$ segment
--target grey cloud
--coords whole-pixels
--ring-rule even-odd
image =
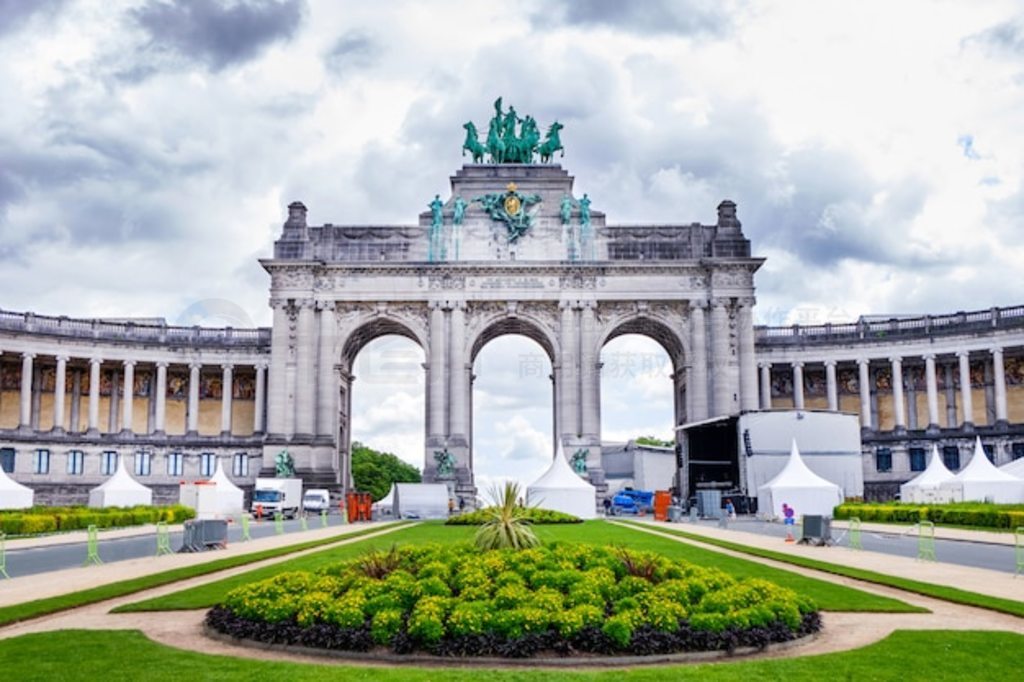
[[[362,70],[371,66],[378,60],[382,49],[379,43],[366,33],[361,31],[349,31],[340,37],[325,56],[324,60],[326,68],[335,75],[341,77],[347,76],[352,71]]]
[[[214,71],[255,58],[269,45],[292,37],[300,24],[305,8],[305,0],[242,0],[230,3],[223,0],[192,0],[176,2],[152,0],[132,12],[135,22],[148,33],[151,46],[159,52],[168,52],[204,64]]]
[[[1024,54],[1024,17],[1018,17],[995,25],[964,40],[964,45],[980,44],[1019,54]]]
[[[0,0],[0,37],[19,29],[32,18],[37,15],[45,14],[51,16],[65,4],[67,0]]]
[[[590,26],[600,26],[642,34],[661,33],[697,36],[702,35],[720,35],[729,31],[731,24],[727,9],[722,3],[715,0],[653,0],[635,1],[613,0],[562,0],[552,3],[546,3],[530,17],[535,28],[543,28],[551,25]]]

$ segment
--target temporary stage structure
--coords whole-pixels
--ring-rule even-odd
[[[110,507],[125,507],[152,504],[152,490],[136,481],[120,462],[117,470],[107,481],[90,491],[88,506],[93,508]]]
[[[979,501],[988,501],[996,503],[1024,503],[1024,480],[996,468],[989,460],[984,451],[979,436],[976,440],[975,450],[970,462],[950,480],[941,484],[941,490],[948,493],[952,502]]]
[[[781,472],[771,480],[758,488],[758,508],[761,515],[771,518],[783,517],[782,504],[786,504],[793,509],[798,516],[817,515],[831,517],[835,506],[842,503],[844,498],[841,487],[813,473],[802,460],[795,440],[793,438],[789,457]]]
[[[949,492],[941,489],[941,484],[954,478],[954,474],[947,469],[939,454],[937,446],[933,445],[931,457],[926,469],[914,478],[900,486],[900,498],[902,502],[921,503],[932,503],[949,501]]]
[[[560,444],[558,450],[549,468],[535,481],[527,487],[526,496],[528,505],[562,512],[574,515],[582,519],[596,519],[596,488],[571,469]]]
[[[442,519],[447,518],[449,511],[449,492],[446,484],[406,483],[396,483],[393,487],[393,513],[395,518],[416,519]]]
[[[34,500],[34,491],[30,488],[19,483],[10,478],[1,466],[0,468],[0,509],[23,509],[32,507]]]

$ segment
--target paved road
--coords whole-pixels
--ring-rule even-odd
[[[935,544],[936,561],[1013,573],[1015,569],[1015,551],[1014,546],[936,539]],[[861,531],[861,543],[864,550],[914,558],[918,557],[918,540],[916,533],[909,535],[900,530],[891,532]],[[742,517],[727,524],[730,530],[776,536],[783,540],[787,532],[782,524],[766,522]],[[845,529],[837,528],[832,530],[837,546],[849,547],[849,535]],[[718,521],[702,520],[697,523],[708,526],[718,526]],[[677,524],[684,531],[688,523]],[[823,555],[822,560],[828,560],[827,555]]]
[[[83,542],[21,549],[7,549],[6,556],[7,571],[11,578],[82,566],[87,556],[87,544]],[[103,534],[99,535],[99,555],[104,563],[156,556],[156,533],[123,538],[104,539]],[[250,536],[254,539],[273,535],[276,531],[273,521],[266,520],[258,524],[253,521],[250,525]],[[238,523],[228,524],[228,543],[241,541],[242,529]],[[282,525],[286,534],[301,533],[301,520],[285,520]],[[176,552],[182,545],[182,531],[170,534],[170,548]],[[308,524],[309,529],[321,528],[320,517],[309,517]],[[328,515],[328,526],[340,525],[341,517],[337,514]]]

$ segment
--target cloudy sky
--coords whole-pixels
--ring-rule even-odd
[[[82,316],[139,316],[215,324],[268,324],[267,277],[255,260],[270,253],[289,201],[303,200],[314,223],[411,223],[460,163],[461,122],[486,120],[496,95],[542,121],[562,121],[566,166],[611,222],[712,222],[719,200],[733,198],[756,253],[768,259],[758,278],[758,320],[775,324],[852,319],[863,313],[939,312],[1024,303],[1020,285],[1024,98],[1024,19],[1019,2],[644,1],[586,0],[517,3],[290,0],[136,0],[0,0],[0,308]],[[541,352],[526,342],[501,338],[482,352],[476,400],[478,462],[488,475],[533,476],[550,445],[550,387],[545,376],[522,376],[522,358]],[[402,375],[395,386],[358,393],[357,436],[416,460],[422,425],[422,390]],[[668,369],[652,361],[605,392],[606,438],[670,431]],[[655,358],[658,347],[627,337],[605,352]],[[625,408],[654,401],[658,411],[641,415]],[[396,414],[414,425],[396,429]]]

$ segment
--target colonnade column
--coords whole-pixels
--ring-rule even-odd
[[[740,389],[740,406],[742,410],[754,410],[758,409],[757,375],[752,307],[754,303],[754,299],[741,299],[737,315],[739,355]]]
[[[580,337],[581,407],[581,416],[580,433],[589,443],[595,445],[600,443],[600,361],[595,344],[597,335],[596,328],[596,301],[583,301],[580,311]],[[588,468],[597,468],[601,466],[600,461],[588,463]],[[678,401],[678,388],[673,392]]]
[[[905,430],[906,426],[902,366],[902,358],[898,356],[889,358],[891,364],[894,419],[894,428],[898,431]]]
[[[199,389],[201,364],[193,362],[189,365],[190,369],[188,404],[187,431],[188,435],[198,435]]]
[[[317,345],[315,334],[315,315],[312,300],[297,301],[298,307],[296,338],[295,418],[295,436],[302,436],[306,438],[312,438],[315,432],[315,421],[316,417],[314,403],[317,379],[315,373],[315,352]]]
[[[691,360],[691,369],[687,389],[690,405],[690,412],[689,417],[691,421],[698,421],[708,418],[709,414],[706,335],[705,314],[704,310],[707,305],[706,301],[693,301],[690,306]]]
[[[156,435],[164,435],[166,427],[166,397],[167,373],[168,363],[161,361],[156,363],[156,398],[154,427]]]
[[[970,370],[969,357],[969,351],[958,351],[957,355],[959,363],[959,374],[961,394],[961,400],[963,417],[961,421],[964,427],[969,427],[973,426],[973,411]]]
[[[992,356],[996,425],[1005,425],[1008,420],[1007,416],[1008,412],[1003,349],[997,347],[990,350]]]
[[[928,413],[928,428],[933,430],[939,428],[939,419],[936,372],[935,359],[935,354],[924,354],[925,366],[927,395]]]
[[[31,429],[32,405],[33,365],[33,360],[36,354],[27,352],[22,354],[22,365],[20,391],[20,399],[19,428],[23,430]]]
[[[576,393],[577,381],[575,367],[579,359],[576,355],[577,338],[575,322],[575,301],[562,300],[560,304],[560,330],[559,337],[561,341],[560,355],[553,366],[556,398],[555,431],[554,447],[557,452],[559,442],[565,437],[574,437],[580,431],[577,419],[578,406]]]
[[[289,405],[287,393],[287,367],[289,352],[289,306],[287,301],[274,298],[271,302],[273,314],[271,353],[268,381],[267,418],[267,433],[282,437],[286,435],[286,410]]]
[[[137,362],[133,360],[124,360],[123,365],[124,374],[123,377],[123,395],[122,418],[122,433],[133,433],[134,373],[134,368]]]
[[[803,371],[804,363],[796,360],[792,365],[793,394],[794,402],[794,408],[798,410],[804,409],[805,402],[804,397],[804,388]]]
[[[468,420],[469,386],[468,373],[471,371],[465,347],[465,301],[454,301],[450,303],[448,352],[449,360],[449,399],[450,407],[448,433],[453,446],[461,450],[456,456],[459,465],[470,466],[468,453],[470,425]]]
[[[317,313],[319,329],[319,348],[317,374],[316,436],[318,441],[325,443],[334,443],[338,410],[338,381],[336,367],[338,359],[336,352],[337,323],[335,315],[334,304],[330,302],[320,302],[317,306]],[[333,462],[322,462],[333,469],[336,467]]]
[[[257,434],[263,433],[264,429],[264,408],[266,392],[266,364],[259,363],[255,365],[255,396],[253,432]]]
[[[66,364],[70,357],[61,355],[56,357],[57,366],[56,369],[54,394],[53,411],[53,431],[59,433],[64,431],[66,378]]]
[[[444,445],[446,435],[445,412],[445,375],[444,313],[442,301],[430,301],[429,341],[428,380],[428,447]]]
[[[833,411],[838,411],[839,407],[836,371],[836,360],[827,360],[824,362],[826,377],[826,384],[827,402],[828,410]]]
[[[760,405],[761,409],[772,409],[771,379],[771,368],[772,364],[769,362],[762,362],[760,365],[760,393],[761,391]]]
[[[102,359],[98,358],[90,358],[90,371],[87,433],[94,435],[99,433],[98,425],[99,421],[99,402],[100,374]]]
[[[728,368],[730,353],[729,324],[729,317],[725,299],[717,299],[712,302],[711,317],[713,364],[713,416],[725,415],[731,412],[731,385]]]
[[[232,429],[232,411],[233,389],[233,366],[230,364],[222,364],[222,389],[221,412],[221,436],[230,436]]]
[[[864,429],[872,429],[870,394],[870,375],[869,371],[870,359],[861,358],[857,360],[859,373],[858,380],[860,402],[861,414],[861,424]]]

